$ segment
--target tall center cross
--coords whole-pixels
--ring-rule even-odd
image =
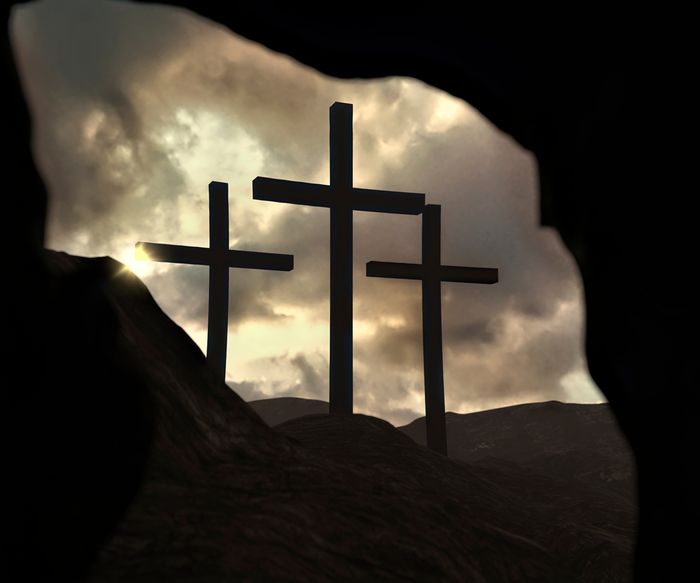
[[[426,441],[428,447],[447,456],[447,445],[445,419],[442,338],[441,282],[455,282],[492,284],[498,282],[498,269],[469,267],[445,266],[441,264],[441,206],[432,204],[426,206],[423,213],[422,232],[422,264],[415,264],[372,261],[366,264],[366,275],[372,277],[396,278],[418,280],[422,281],[423,352],[424,356],[424,382],[426,414]]]
[[[209,266],[209,292],[208,315],[207,360],[210,367],[221,381],[225,380],[228,326],[229,268],[240,268],[288,271],[293,269],[293,255],[233,250],[229,249],[228,187],[226,183],[213,182],[209,183],[209,208],[210,242],[209,248],[142,242],[136,244],[137,249],[144,251],[152,261]]]
[[[253,199],[264,200],[330,208],[330,368],[329,389],[330,413],[335,414],[351,414],[353,409],[352,381],[353,377],[353,280],[352,276],[353,260],[353,210],[417,215],[423,211],[425,199],[424,194],[372,190],[353,187],[352,104],[335,102],[330,109],[330,186],[258,177],[253,182]]]

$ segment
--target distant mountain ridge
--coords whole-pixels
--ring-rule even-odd
[[[468,414],[446,413],[446,419],[450,457],[472,463],[480,463],[496,459],[518,463],[530,469],[558,478],[583,480],[591,484],[606,484],[622,493],[632,493],[634,473],[632,454],[607,404],[573,404],[550,401],[540,403],[524,404]],[[421,444],[425,443],[425,418],[420,418],[399,429]]]
[[[632,455],[607,404],[574,404],[549,401],[545,402],[523,404],[467,414],[446,413],[449,458],[484,465],[502,465],[506,462],[515,463],[528,470],[562,480],[576,479],[595,487],[608,488],[633,501],[634,475]],[[328,402],[317,400],[285,397],[253,401],[248,404],[273,427],[295,418],[328,412]],[[425,445],[425,418],[421,417],[398,429],[421,445]]]
[[[248,403],[257,414],[269,425],[273,427],[292,419],[302,417],[307,415],[326,414],[329,412],[329,404],[325,401],[313,399],[290,397],[282,397],[278,398],[263,399],[250,401]]]

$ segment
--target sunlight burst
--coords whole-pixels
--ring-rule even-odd
[[[118,260],[123,264],[125,269],[131,272],[141,279],[153,273],[154,267],[154,263],[140,245],[133,247],[130,246],[122,251],[118,256]]]

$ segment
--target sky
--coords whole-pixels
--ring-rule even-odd
[[[13,40],[34,121],[34,151],[50,193],[46,246],[81,256],[112,256],[131,268],[143,280],[162,309],[206,350],[208,268],[149,262],[135,258],[134,244],[139,241],[208,246],[208,183],[215,180],[229,184],[230,244],[234,249],[294,254],[296,268],[290,273],[249,270],[231,270],[227,384],[246,400],[284,396],[328,399],[329,287],[329,211],[325,209],[252,200],[252,180],[257,176],[328,184],[328,109],[336,100],[354,104],[354,178],[357,187],[426,193],[426,203],[442,205],[442,264],[499,268],[500,281],[494,285],[444,283],[442,289],[446,410],[465,413],[520,403],[550,400],[584,403],[605,401],[587,372],[583,351],[582,294],[579,273],[555,230],[539,226],[536,164],[532,155],[461,100],[412,79],[336,80],[231,33],[228,29],[181,9],[113,0],[41,0],[15,9],[12,21]],[[358,212],[354,216],[354,411],[377,416],[400,426],[424,414],[420,282],[364,277],[366,261],[420,262],[420,217]]]

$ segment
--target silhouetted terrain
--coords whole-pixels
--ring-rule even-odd
[[[598,503],[608,506],[611,513],[622,518],[621,526],[628,523],[636,513],[634,467],[632,455],[607,404],[568,404],[553,401],[512,406],[470,414],[446,413],[449,458],[500,472],[499,484],[528,485],[535,491],[550,478],[556,480],[562,496],[580,496],[596,498]],[[254,401],[249,403],[272,427],[287,420],[328,411],[328,404],[322,401],[287,397]],[[398,429],[421,445],[425,445],[425,418],[421,417]],[[284,431],[305,421],[300,420],[292,424],[285,424],[278,428]],[[563,494],[570,487],[570,494]]]
[[[288,421],[276,427],[281,432],[300,441],[303,445],[330,457],[381,468],[397,482],[415,483],[422,492],[428,491],[438,500],[436,509],[456,509],[462,504],[472,505],[472,511],[490,521],[485,514],[498,513],[499,520],[507,518],[508,526],[498,524],[501,534],[533,542],[557,556],[566,558],[567,567],[572,568],[564,580],[628,581],[631,577],[630,570],[635,509],[633,504],[607,489],[592,489],[587,484],[565,479],[551,478],[514,463],[496,460],[476,465],[452,461],[421,447],[385,421],[361,415],[346,418],[323,415],[310,415]],[[476,493],[470,480],[483,480],[488,489]],[[496,559],[500,554],[494,546],[482,558]],[[442,510],[435,513],[438,521],[446,519]],[[400,488],[396,488],[397,495],[406,495]]]
[[[607,404],[589,405],[551,402],[526,404],[469,414],[447,413],[446,423],[450,447],[449,454],[452,458],[474,463],[500,460],[517,463],[539,473],[561,479],[574,479],[596,487],[605,487],[633,502],[635,485],[632,454],[616,424]],[[421,418],[400,429],[419,443],[425,443],[425,419]]]
[[[308,415],[321,414],[325,414],[329,412],[329,406],[328,402],[314,399],[298,398],[294,397],[281,397],[279,398],[261,399],[247,402],[255,412],[267,423],[271,426],[276,426],[286,421]]]
[[[89,282],[91,289],[99,289],[117,322],[113,359],[130,361],[140,380],[153,431],[139,491],[114,534],[100,550],[90,581],[368,581],[464,581],[505,582],[628,581],[634,524],[630,510],[556,480],[517,468],[480,467],[446,459],[420,446],[385,421],[366,416],[334,417],[319,415],[292,420],[272,429],[228,387],[212,380],[200,351],[187,335],[160,310],[142,283],[110,258],[82,259],[59,253],[46,254],[55,277]],[[128,429],[143,410],[114,409],[114,422]],[[68,410],[62,412],[67,422],[80,423]],[[91,531],[73,531],[74,538],[93,536]],[[110,409],[106,409],[101,423],[112,423]],[[100,379],[95,379],[94,391],[100,391]],[[108,507],[91,509],[98,515]],[[70,521],[70,507],[62,507]]]
[[[591,487],[600,487],[619,494],[627,503],[633,503],[635,485],[632,453],[625,441],[607,404],[566,404],[555,401],[525,404],[468,414],[446,413],[446,420],[450,458],[483,465],[505,465],[509,462],[517,464],[531,471],[562,480],[577,480]],[[252,401],[248,403],[271,427],[298,417],[328,412],[328,403],[318,400],[284,397]],[[398,429],[420,444],[425,446],[425,418],[421,417]]]

